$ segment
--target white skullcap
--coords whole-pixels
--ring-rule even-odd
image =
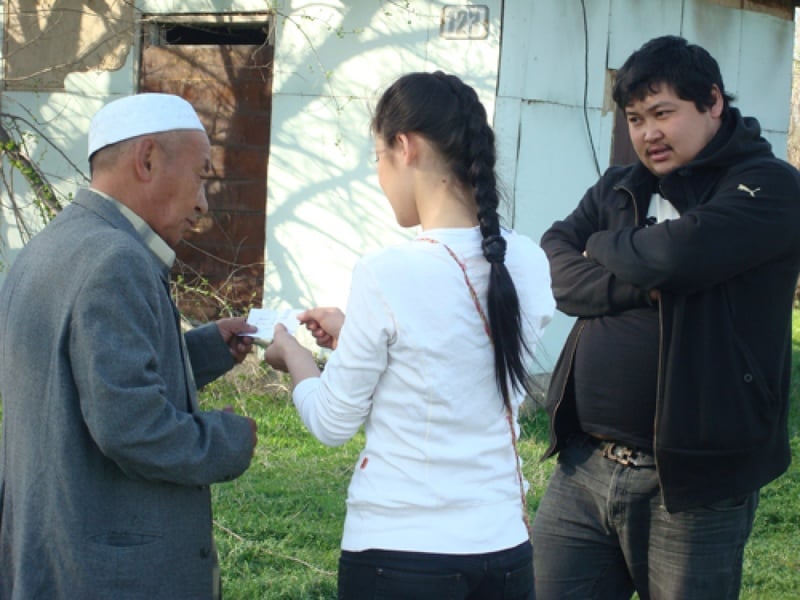
[[[111,102],[99,110],[92,119],[89,130],[88,141],[88,157],[105,146],[138,136],[175,130],[205,130],[192,105],[177,95],[158,93],[143,93],[122,98]]]

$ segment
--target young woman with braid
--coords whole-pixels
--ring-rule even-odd
[[[363,424],[367,437],[349,488],[339,570],[339,599],[529,599],[533,593],[533,571],[524,497],[525,485],[516,446],[519,431],[516,416],[526,390],[526,376],[533,363],[532,352],[554,309],[547,262],[541,250],[531,240],[499,227],[494,136],[475,91],[456,77],[437,72],[406,74],[387,89],[379,101],[372,122],[379,182],[401,226],[422,228],[415,240],[363,257],[354,270],[346,317],[336,309],[313,308],[299,316],[322,346],[335,348],[321,376],[310,353],[279,325],[265,358],[272,366],[291,373],[294,402],[307,428],[326,445],[337,445],[349,440]]]

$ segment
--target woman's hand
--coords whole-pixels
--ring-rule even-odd
[[[274,369],[285,372],[289,371],[286,359],[286,355],[296,351],[300,346],[296,339],[290,334],[284,325],[280,324],[276,324],[274,331],[272,342],[267,347],[265,351],[265,361]]]
[[[312,377],[318,377],[320,373],[316,363],[310,351],[304,347],[289,333],[284,325],[277,324],[274,331],[273,342],[265,349],[265,360],[272,368],[291,374],[293,388],[302,380]]]
[[[331,349],[335,349],[337,345],[339,334],[344,322],[345,316],[340,309],[332,307],[318,307],[303,312],[298,316],[298,320],[305,326],[315,339],[317,344],[321,347]]]

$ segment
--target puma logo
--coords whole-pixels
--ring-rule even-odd
[[[756,193],[756,192],[760,191],[761,188],[749,189],[746,185],[742,184],[738,184],[737,190],[744,191],[750,194],[750,196],[754,198]]]

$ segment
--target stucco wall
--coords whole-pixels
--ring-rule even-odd
[[[619,68],[630,53],[650,38],[666,34],[680,35],[707,48],[720,64],[726,87],[739,98],[736,103],[744,112],[758,117],[777,155],[786,158],[792,75],[793,22],[773,13],[746,11],[704,0],[599,0],[582,2],[524,2],[520,0],[506,2],[496,117],[505,179],[512,183],[514,201],[513,225],[536,240],[552,222],[568,214],[609,163],[614,110],[610,98],[608,70]],[[546,363],[554,361],[573,319],[559,314],[545,333]],[[588,52],[583,38],[588,37]]]
[[[318,303],[345,304],[352,265],[362,253],[411,235],[397,226],[376,182],[368,124],[371,107],[380,91],[400,74],[413,70],[445,69],[459,74],[477,89],[489,112],[493,115],[499,50],[500,0],[486,1],[490,20],[488,37],[480,40],[445,40],[439,36],[443,4],[434,1],[394,2],[319,0],[236,1],[137,1],[137,10],[149,14],[263,12],[266,8],[275,7],[275,54],[268,200],[265,305],[302,307]],[[138,47],[133,43],[110,70],[80,64],[63,76],[63,89],[38,88],[34,91],[5,91],[2,96],[2,111],[24,116],[37,124],[39,133],[28,146],[34,159],[42,164],[65,197],[84,181],[89,169],[84,152],[90,116],[110,99],[136,91]],[[22,244],[7,211],[0,220],[5,241],[3,261],[10,262]],[[46,138],[74,162],[65,161],[41,140]]]
[[[381,90],[404,71],[442,69],[456,73],[476,88],[494,121],[498,139],[499,171],[509,202],[504,211],[510,225],[536,239],[552,221],[566,215],[609,162],[613,116],[608,95],[608,69],[618,68],[630,52],[653,36],[676,32],[707,47],[720,62],[726,82],[744,111],[759,117],[778,155],[786,156],[791,88],[793,22],[770,12],[741,11],[730,3],[701,0],[593,0],[569,2],[558,0],[494,0],[482,2],[489,10],[489,36],[480,40],[447,40],[439,36],[443,3],[426,0],[395,2],[368,0],[264,0],[210,1],[146,0],[135,4],[144,13],[250,13],[275,7],[275,55],[268,188],[265,306],[300,307],[316,304],[345,305],[352,265],[364,252],[408,238],[413,232],[399,229],[378,186],[368,125],[371,108]],[[79,69],[64,76],[63,90],[4,91],[0,97],[0,110],[26,118],[37,127],[28,147],[66,198],[88,173],[85,152],[89,117],[109,99],[136,91],[138,50],[134,43],[111,69]],[[0,216],[0,234],[5,240],[1,260],[11,260],[22,243],[6,210]],[[554,360],[571,320],[559,316],[545,337],[549,358]],[[45,136],[56,146],[40,143]]]
[[[492,115],[499,56],[500,9],[498,1],[486,2],[490,14],[489,37],[483,40],[448,40],[440,38],[441,2],[388,3],[362,0],[345,3],[328,1],[294,1],[277,22],[267,226],[267,266],[265,280],[265,304],[300,307],[317,304],[345,305],[352,266],[361,254],[408,237],[414,232],[400,229],[378,185],[374,165],[374,146],[368,130],[370,112],[381,91],[402,73],[440,69],[458,74],[476,89]]]

